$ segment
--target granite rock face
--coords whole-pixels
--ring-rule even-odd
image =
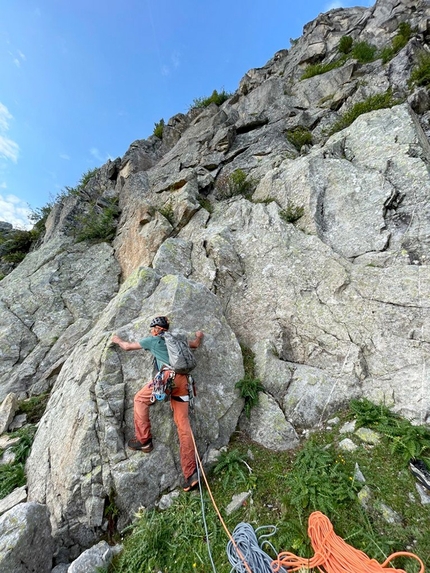
[[[109,343],[114,332],[131,341],[148,335],[148,322],[155,314],[168,314],[174,327],[191,337],[198,328],[205,332],[204,343],[198,350],[196,413],[191,422],[203,458],[227,443],[238,424],[255,440],[275,451],[294,447],[298,442],[296,428],[314,428],[352,398],[365,397],[385,404],[415,423],[429,423],[430,247],[430,100],[426,88],[410,82],[411,73],[429,43],[430,4],[424,1],[379,0],[370,8],[334,9],[306,25],[302,36],[288,49],[278,51],[264,67],[248,71],[229,100],[174,116],[164,125],[163,136],[134,141],[124,157],[106,163],[78,195],[62,199],[50,213],[42,243],[0,282],[0,400],[13,391],[19,398],[50,391],[48,406],[40,423],[27,465],[28,499],[47,506],[56,543],[72,560],[84,549],[98,542],[105,525],[104,509],[114,491],[119,511],[119,527],[127,525],[140,505],[153,506],[162,492],[178,486],[178,443],[167,403],[153,408],[154,450],[150,457],[128,452],[124,445],[133,432],[132,413],[133,395],[152,374],[151,358],[143,352],[124,353]],[[94,201],[101,207],[113,198],[118,202],[119,214],[113,243],[76,242],[74,229]],[[376,50],[391,49],[401,23],[408,23],[412,31],[404,46],[388,58],[362,63],[351,55],[342,60],[338,45],[343,36],[373,45]],[[265,388],[249,419],[242,415],[243,401],[235,384],[245,375],[240,344],[254,351],[255,375]],[[339,121],[366,102],[365,112],[341,129]],[[335,63],[329,71],[310,77],[308,65]],[[375,97],[390,99],[389,107],[375,109]],[[232,185],[236,174],[246,175],[247,186]]]
[[[51,573],[54,549],[54,541],[52,537],[48,510],[46,506],[34,502],[30,503],[21,503],[0,516],[0,570],[4,573],[29,573],[37,571],[39,573]]]

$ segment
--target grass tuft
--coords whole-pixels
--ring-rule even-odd
[[[221,175],[217,180],[215,186],[216,195],[217,199],[222,200],[232,198],[232,197],[241,195],[248,199],[250,199],[257,185],[257,181],[251,177],[241,169],[237,169],[228,175]]]
[[[29,425],[11,434],[10,437],[19,437],[20,441],[16,445],[11,448],[15,455],[15,459],[12,463],[0,464],[0,499],[2,499],[11,493],[15,488],[23,486],[26,482],[25,469],[25,462],[30,452],[36,429],[35,426]]]
[[[323,74],[337,68],[341,67],[345,62],[345,58],[341,58],[329,63],[325,63],[310,64],[307,66],[300,79],[301,80],[307,79],[315,76]]]
[[[101,242],[105,241],[109,242],[115,237],[118,213],[118,199],[114,198],[107,201],[102,207],[96,203],[90,204],[88,211],[83,215],[77,218],[77,227],[75,231],[76,240],[79,242],[86,241],[96,241]]]
[[[302,126],[298,126],[293,129],[286,131],[286,136],[289,142],[299,151],[301,150],[302,146],[307,145],[312,145],[312,134],[309,129]]]
[[[224,89],[220,92],[216,91],[218,90],[213,90],[211,96],[207,97],[195,98],[189,109],[199,108],[203,108],[208,107],[212,102],[219,106],[231,97],[234,94],[226,92]]]
[[[391,90],[387,90],[387,92],[382,93],[371,96],[365,100],[357,103],[348,110],[332,127],[329,133],[331,135],[349,126],[361,115],[378,109],[389,108],[400,103],[401,102],[393,97]]]
[[[300,219],[304,214],[304,207],[295,205],[290,201],[289,201],[286,209],[280,210],[280,216],[285,222],[289,223],[293,223]]]
[[[430,53],[422,51],[419,56],[417,65],[413,69],[410,77],[409,84],[411,87],[415,85],[418,86],[426,86],[430,84]]]

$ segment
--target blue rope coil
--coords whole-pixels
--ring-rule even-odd
[[[232,536],[238,548],[242,555],[243,559],[239,556],[239,554],[231,540],[227,543],[227,554],[230,564],[233,566],[230,573],[248,573],[244,563],[245,561],[252,573],[274,573],[271,564],[274,559],[262,550],[258,539],[256,533],[250,524],[241,522],[234,529]],[[275,526],[266,526],[272,528],[272,533],[269,535],[262,535],[260,538],[272,536],[276,531]],[[280,572],[286,573],[285,569],[281,567]],[[263,541],[266,543],[271,546],[268,541]],[[258,528],[257,531],[263,528]]]

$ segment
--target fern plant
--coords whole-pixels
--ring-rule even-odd
[[[298,454],[294,462],[292,471],[285,475],[285,482],[288,489],[288,497],[297,508],[300,515],[304,516],[304,511],[314,511],[318,510],[328,514],[336,514],[340,505],[353,503],[358,487],[352,476],[353,468],[345,465],[345,460],[340,456],[336,457],[331,451],[310,440]]]
[[[241,397],[245,399],[244,411],[247,418],[250,418],[251,409],[258,404],[259,396],[259,392],[263,391],[264,388],[260,381],[255,375],[255,356],[251,349],[243,345],[241,345],[243,360],[244,364],[245,376],[235,384],[235,387],[239,389]]]
[[[249,477],[252,472],[252,470],[245,459],[246,456],[241,455],[237,448],[227,452],[222,452],[213,471],[214,475],[221,475],[224,487],[228,484],[237,483],[241,482],[247,484],[249,483]]]
[[[263,391],[264,389],[259,379],[249,377],[246,374],[244,378],[243,378],[235,384],[235,387],[239,389],[241,397],[245,399],[244,411],[247,418],[250,418],[250,414],[252,409],[258,404],[259,398],[259,392]]]
[[[390,411],[385,405],[376,405],[365,399],[360,400],[352,400],[350,404],[351,411],[355,414],[358,427],[367,426],[384,435],[390,439],[390,450],[392,454],[398,453],[406,463],[412,458],[423,457],[430,457],[430,430],[424,426],[417,426],[413,425],[407,420]]]

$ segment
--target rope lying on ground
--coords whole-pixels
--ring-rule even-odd
[[[273,573],[272,564],[273,558],[263,551],[260,546],[255,532],[250,524],[242,522],[237,525],[234,530],[232,536],[236,542],[236,546],[240,548],[243,556],[253,573]],[[246,570],[242,561],[239,557],[236,549],[230,540],[227,545],[227,555],[230,563],[233,567],[231,573],[235,571],[238,573],[245,573]],[[279,571],[286,572],[282,567]]]
[[[301,558],[289,552],[283,552],[278,555],[278,559],[273,561],[272,568],[274,572],[281,571],[282,566],[288,568],[289,572],[299,571],[302,567],[310,569],[317,568],[327,573],[386,573],[386,565],[393,559],[400,556],[406,556],[416,559],[420,564],[421,568],[419,573],[424,573],[424,564],[415,554],[407,552],[399,552],[391,554],[381,566],[376,560],[368,558],[365,553],[350,546],[343,539],[336,535],[329,519],[320,512],[315,512],[310,515],[308,525],[308,532],[315,554],[311,559]],[[404,569],[389,569],[394,573],[405,573]]]
[[[244,567],[243,571],[245,571],[248,573],[253,573],[248,564],[241,551],[237,545],[230,532],[222,517],[218,507],[216,503],[212,493],[204,470],[202,461],[199,455],[193,432],[191,432],[195,453],[198,464],[200,471],[205,483],[214,508],[226,533],[238,554],[238,555],[242,562]],[[199,487],[201,487],[200,479],[199,481]]]

